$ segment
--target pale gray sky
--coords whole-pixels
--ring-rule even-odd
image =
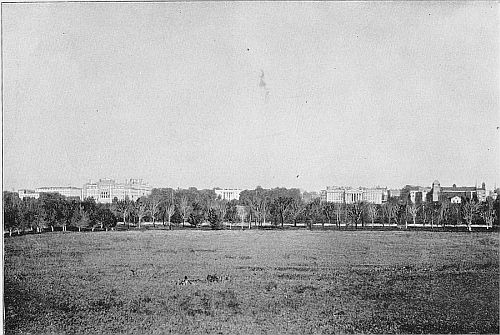
[[[442,185],[471,185],[485,181],[490,188],[499,182],[499,8],[496,2],[284,2],[100,3],[2,4],[3,47],[3,189],[45,186],[80,185],[92,178],[143,178],[155,186],[236,187],[248,188],[281,186],[317,190],[329,185],[401,187],[405,184],[429,185],[438,178]]]

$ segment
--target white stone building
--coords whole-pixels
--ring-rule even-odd
[[[221,200],[229,200],[227,201],[235,200],[239,200],[240,193],[244,190],[240,189],[214,189],[215,193],[218,198],[219,196]]]
[[[412,203],[414,203],[418,200],[417,199],[423,202],[426,202],[427,196],[427,194],[431,192],[431,188],[427,187],[417,187],[417,188],[410,190],[409,193],[410,199]]]
[[[112,179],[105,178],[95,182],[86,183],[83,187],[82,194],[83,199],[90,198],[94,198],[96,202],[103,203],[111,203],[115,197],[119,200],[123,200],[127,198],[134,201],[143,196],[146,196],[150,194],[152,189],[148,184],[141,179],[129,179],[122,183],[118,183]]]
[[[36,187],[35,192],[39,194],[42,193],[57,193],[62,195],[66,197],[73,197],[81,199],[82,195],[82,189],[77,187],[68,186],[66,187],[43,187],[37,188]]]
[[[38,199],[39,197],[39,193],[35,192],[34,190],[24,189],[19,189],[18,191],[18,195],[21,200],[25,199],[26,198],[33,198]]]
[[[374,187],[376,188],[362,188],[340,187],[327,187],[326,189],[321,191],[321,200],[323,201],[337,203],[343,203],[350,204],[362,201],[377,204],[381,204],[386,201],[387,201],[388,193],[386,188]]]

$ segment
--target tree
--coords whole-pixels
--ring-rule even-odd
[[[269,191],[259,186],[258,186],[255,191],[256,192],[257,210],[258,210],[259,222],[261,227],[266,224],[266,218],[268,214],[269,208]]]
[[[414,203],[408,203],[407,206],[407,212],[411,215],[413,222],[414,227],[416,224],[416,219],[418,212],[418,208],[416,204]],[[407,229],[407,224],[406,227]]]
[[[290,212],[292,217],[294,227],[296,227],[298,219],[303,215],[305,209],[305,205],[303,201],[301,200],[296,200],[294,199],[292,203],[290,208]]]
[[[487,229],[492,228],[494,222],[496,217],[496,212],[494,206],[494,202],[489,196],[483,206],[483,208],[481,214],[481,216],[485,222],[487,226]]]
[[[152,194],[147,200],[147,210],[150,214],[152,219],[153,219],[153,227],[155,227],[156,219],[161,203],[160,197],[157,195]]]
[[[200,226],[206,217],[205,212],[206,214],[206,210],[203,204],[199,201],[195,201],[190,208],[189,219],[190,224],[194,225],[196,227]]]
[[[497,196],[493,204],[493,209],[495,213],[495,219],[493,223],[493,225],[497,225],[498,227],[500,215],[500,197]],[[500,189],[496,189],[495,193],[500,194]]]
[[[372,203],[368,203],[365,207],[366,214],[367,214],[371,221],[371,225],[373,228],[374,224],[374,220],[377,218],[378,214],[378,209],[376,205]]]
[[[73,214],[71,223],[74,227],[78,228],[78,231],[81,232],[81,228],[85,228],[91,225],[91,222],[90,215],[85,209],[83,205],[80,205],[78,209]]]
[[[453,224],[458,225],[461,223],[462,217],[462,205],[459,203],[452,203],[450,206],[450,208],[455,219],[455,223]]]
[[[128,228],[130,228],[130,223],[136,224],[136,221],[138,209],[138,205],[137,201],[131,200],[129,201],[128,202],[128,206],[127,213],[129,220]]]
[[[261,218],[261,227],[266,224],[266,218],[268,211],[269,205],[269,201],[265,194],[263,194],[259,200],[259,211]]]
[[[343,204],[341,203],[334,203],[335,212],[336,216],[336,225],[339,230],[341,226],[341,217]]]
[[[442,226],[444,227],[447,220],[448,220],[450,209],[450,203],[447,201],[442,201],[438,207],[438,225],[441,223]]]
[[[97,223],[97,204],[94,198],[88,198],[83,201],[80,204],[83,209],[84,212],[88,214],[88,217],[83,218],[89,220],[87,226],[91,226]]]
[[[259,186],[254,190],[246,190],[242,191],[239,198],[239,202],[241,205],[245,205],[249,207],[249,213],[261,227],[263,223],[265,225],[266,218],[268,198],[269,194],[269,190],[266,190]]]
[[[273,188],[275,189],[268,190],[264,192],[265,198],[269,199],[269,207],[273,222],[274,225],[278,225],[280,222],[282,227],[291,205],[293,201],[301,201],[301,194],[299,189]]]
[[[101,227],[102,230],[104,228],[108,232],[108,228],[116,226],[116,218],[109,207],[103,204],[100,204],[97,209],[97,222]]]
[[[136,200],[136,207],[138,219],[138,227],[140,230],[141,226],[141,223],[143,218],[147,215],[148,211],[148,202],[147,198],[143,197],[140,198]]]
[[[40,195],[39,201],[41,201],[43,207],[45,212],[45,216],[46,222],[50,227],[53,232],[54,230],[54,226],[64,226],[64,220],[62,208],[66,202],[65,197],[57,193],[44,193]]]
[[[169,230],[173,229],[172,228],[171,223],[171,219],[175,211],[175,206],[172,204],[168,204],[165,210],[166,216],[167,214],[168,220]]]
[[[238,205],[237,208],[237,212],[239,219],[240,217],[241,223],[241,227],[243,231],[244,220],[247,214],[247,210],[246,206]]]
[[[438,215],[439,209],[438,210],[439,203],[430,202],[430,203],[425,204],[425,207],[422,207],[424,212],[425,212],[425,217],[430,220],[431,229],[433,229],[435,220],[436,219]]]
[[[246,207],[246,214],[248,217],[248,223],[249,229],[251,228],[251,224],[253,219],[257,220],[258,215],[257,213],[258,209],[257,200],[254,194],[252,194],[252,196],[244,201],[243,200],[242,202],[240,198],[240,203]]]
[[[208,220],[210,224],[211,229],[216,230],[220,229],[222,228],[220,216],[220,212],[215,208],[210,208],[209,211],[208,216]]]
[[[82,214],[81,219],[77,225],[79,232],[82,230],[80,229],[86,227],[90,226],[91,222],[90,218],[90,214],[84,211]]]
[[[462,209],[463,217],[467,225],[468,231],[472,231],[472,223],[478,213],[479,213],[480,205],[479,203],[471,199],[471,200],[467,201],[462,207]]]
[[[30,198],[26,198],[22,200],[21,205],[20,217],[19,228],[24,232],[28,228],[32,227],[33,224],[36,220],[37,211],[37,207],[39,203],[38,199]],[[19,229],[18,232],[19,235]]]
[[[273,200],[271,207],[274,214],[278,216],[280,220],[281,226],[283,228],[286,212],[291,206],[293,202],[293,198],[289,197],[286,197],[280,196]]]
[[[419,205],[419,210],[422,214],[423,224],[423,226],[425,226],[427,217],[427,210],[426,210],[428,206],[427,206],[425,202],[422,202],[420,206]]]
[[[71,224],[71,219],[74,209],[78,208],[80,201],[75,199],[71,200],[67,200],[63,202],[61,207],[62,217],[61,221],[62,231],[65,232],[67,231],[67,226]]]
[[[167,215],[168,219],[169,229],[171,229],[172,218],[175,212],[175,207],[174,190],[170,188],[163,188],[161,189],[154,189],[160,197],[161,201],[161,205],[160,207],[163,214],[162,216],[163,224],[164,226],[165,224],[165,218]],[[173,206],[172,210],[168,209]]]
[[[47,215],[44,207],[42,202],[41,201],[37,201],[34,208],[35,212],[35,216],[33,221],[31,224],[31,228],[36,230],[37,233],[41,232],[47,225]]]
[[[362,218],[364,210],[364,203],[362,202],[355,202],[349,206],[348,213],[352,223],[353,223],[355,227],[356,229],[358,225],[362,220]]]
[[[130,209],[130,202],[128,198],[123,199],[125,200],[118,200],[116,203],[116,207],[115,207],[118,214],[122,216],[124,226],[126,223],[126,219]]]
[[[329,224],[331,224],[331,221],[333,217],[335,214],[335,207],[333,203],[329,202],[323,202],[321,207],[325,216],[328,221]],[[322,227],[324,230],[324,221],[322,221]]]
[[[179,208],[179,212],[182,218],[182,224],[184,228],[186,220],[188,217],[188,213],[189,215],[190,208],[187,197],[185,196],[184,196],[180,199]]]
[[[238,221],[238,214],[237,209],[238,203],[236,200],[232,200],[228,202],[227,207],[226,217],[230,224],[230,229],[232,229],[232,224]]]
[[[198,202],[201,206],[201,213],[203,217],[202,217],[201,221],[207,221],[210,209],[214,208],[217,197],[214,190],[210,189],[205,189],[198,192]]]
[[[385,215],[388,219],[388,223],[390,226],[391,222],[391,218],[395,218],[398,212],[398,204],[392,201],[389,201],[383,205],[383,211]]]
[[[227,200],[216,200],[214,207],[218,211],[218,215],[221,223],[221,225],[223,225],[225,217],[226,217],[227,210],[227,206],[228,204]]]
[[[409,206],[408,202],[404,202],[406,203],[401,203],[397,205],[397,211],[396,213],[398,228],[402,228],[401,227],[404,221],[405,227],[405,229],[407,229],[408,211]]]
[[[3,191],[3,202],[4,228],[9,230],[9,236],[11,236],[13,228],[19,227],[20,211],[20,200],[18,194],[13,192]]]
[[[306,219],[306,224],[311,231],[314,225],[317,221],[320,216],[321,212],[321,206],[320,199],[316,198],[305,206],[305,210],[304,211]]]

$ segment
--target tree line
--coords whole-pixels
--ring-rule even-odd
[[[10,235],[27,231],[41,232],[45,230],[78,230],[111,229],[119,223],[128,228],[132,226],[140,228],[144,221],[170,229],[181,227],[199,227],[203,224],[207,224],[213,229],[231,228],[236,225],[260,228],[264,227],[304,226],[310,229],[319,223],[324,228],[326,224],[335,225],[338,229],[342,227],[351,228],[396,225],[401,228],[408,228],[408,224],[420,224],[431,228],[448,225],[466,225],[470,231],[473,226],[479,224],[491,227],[498,225],[499,209],[499,199],[494,200],[490,197],[484,202],[464,199],[463,203],[411,201],[407,198],[392,198],[381,205],[364,202],[349,204],[324,202],[317,198],[306,197],[297,189],[278,188],[266,189],[259,187],[253,190],[243,190],[238,200],[227,201],[217,197],[214,190],[199,190],[193,187],[188,189],[154,188],[150,194],[134,201],[127,198],[123,200],[113,199],[111,203],[96,203],[94,199],[67,198],[57,193],[42,193],[38,199],[30,198],[20,199],[17,193],[4,191],[3,195],[4,215],[4,228]]]

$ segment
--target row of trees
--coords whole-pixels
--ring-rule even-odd
[[[53,193],[47,193],[41,194],[39,199],[29,198],[19,199],[17,193],[9,192],[3,192],[4,224],[4,229],[9,231],[11,235],[13,230],[19,232],[21,231],[32,230],[36,232],[40,232],[45,228],[50,228],[53,232],[55,228],[60,228],[65,232],[68,226],[74,227],[80,231],[83,228],[89,228],[93,230],[97,227],[106,230],[116,225],[117,220],[109,205],[98,204],[92,199],[87,199],[83,201],[75,199],[68,199],[61,195]]]
[[[310,227],[314,224],[321,223],[324,227],[324,223],[335,224],[339,228],[343,226],[350,226],[354,227],[379,224],[384,225],[396,224],[407,228],[409,223],[427,225],[431,227],[437,226],[466,224],[470,231],[473,224],[482,224],[491,227],[497,222],[500,206],[500,202],[489,197],[486,202],[481,203],[474,200],[464,199],[464,203],[452,203],[448,201],[427,203],[419,201],[415,203],[407,199],[392,199],[381,205],[365,202],[360,202],[349,204],[323,202],[318,198],[305,202],[301,199],[299,190],[294,189],[290,190],[282,189],[265,190],[259,188],[255,190],[245,191],[240,194],[240,202],[249,209],[249,221],[254,215],[256,223],[265,221],[268,212],[274,225],[285,223],[296,225],[300,222]]]
[[[377,224],[386,225],[396,224],[401,227],[408,227],[408,223],[428,225],[431,227],[465,223],[471,231],[473,224],[485,224],[491,227],[498,222],[499,202],[489,198],[484,204],[472,200],[457,204],[446,202],[428,203],[424,202],[414,203],[408,200],[393,199],[381,205],[362,202],[351,204],[342,204],[321,202],[319,198],[304,200],[299,190],[282,188],[266,189],[259,187],[241,192],[239,200],[228,201],[218,198],[213,190],[157,188],[148,196],[140,198],[135,201],[127,199],[123,200],[114,199],[110,204],[97,203],[91,198],[82,200],[66,198],[58,194],[41,194],[39,199],[28,198],[21,200],[15,192],[4,192],[4,226],[9,232],[31,230],[39,232],[46,228],[60,227],[64,231],[70,226],[76,229],[108,229],[121,222],[128,227],[132,224],[140,228],[144,221],[152,222],[154,226],[159,223],[172,229],[173,226],[199,226],[207,221],[213,229],[220,229],[226,224],[246,224],[250,227],[260,227],[270,224],[277,226],[305,224],[309,229],[315,224],[334,224],[339,228],[343,226],[357,227]]]

